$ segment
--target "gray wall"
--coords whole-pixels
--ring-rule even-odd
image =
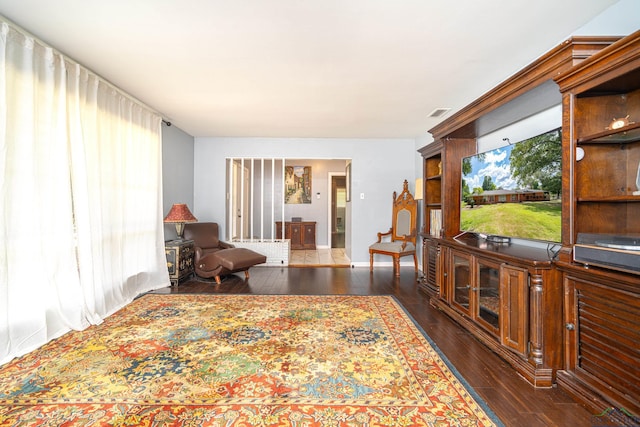
[[[194,138],[175,126],[168,126],[162,123],[162,157],[163,205],[164,216],[168,213],[173,203],[186,203],[192,212],[197,217],[193,209],[194,205],[194,178],[193,174],[194,144]],[[174,224],[164,225],[165,241],[177,238]]]
[[[296,159],[287,159],[284,165],[291,166],[311,166],[312,176],[312,196],[310,204],[285,204],[284,215],[285,220],[288,221],[293,217],[300,217],[305,221],[316,221],[316,245],[322,247],[329,247],[328,234],[328,229],[329,223],[328,216],[329,208],[328,204],[329,198],[328,189],[330,172],[341,173],[345,172],[347,161],[343,160]]]
[[[416,152],[420,149],[429,144],[433,142],[433,138],[431,134],[427,132],[415,140],[415,146]],[[421,180],[423,177],[423,162],[424,160],[418,153],[415,158],[416,179],[420,178]],[[423,206],[421,201],[418,206],[418,232],[422,232],[424,223],[424,211]],[[417,249],[418,253],[418,260],[420,265],[422,265],[422,248],[421,241],[419,241]],[[414,195],[416,194],[412,192]]]
[[[402,190],[402,182],[407,179],[413,192],[415,177],[421,175],[421,170],[416,173],[416,152],[414,139],[334,139],[226,138],[212,138],[195,138],[194,165],[194,213],[200,221],[215,221],[222,225],[224,240],[225,204],[225,159],[241,157],[277,157],[291,159],[352,159],[352,198],[347,207],[347,224],[346,250],[354,265],[368,265],[368,246],[375,241],[377,232],[388,230],[391,224],[392,192]],[[326,185],[320,183],[321,198],[325,191]],[[381,258],[383,262],[389,261]]]

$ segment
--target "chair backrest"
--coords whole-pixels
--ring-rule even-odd
[[[199,222],[197,223],[191,223],[185,224],[184,233],[184,238],[188,240],[194,240],[194,246],[206,249],[215,248],[219,246],[218,224],[211,222]]]
[[[417,207],[418,203],[411,194],[408,189],[408,183],[406,179],[403,184],[403,191],[398,197],[394,191],[393,196],[392,231],[392,241],[408,241],[415,244],[417,237]]]

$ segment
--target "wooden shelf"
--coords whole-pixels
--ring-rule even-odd
[[[596,197],[583,197],[577,198],[577,202],[589,202],[610,203],[619,203],[636,202],[640,202],[640,195],[635,196],[633,195],[626,195],[622,196],[618,196]]]
[[[577,139],[577,144],[619,144],[630,143],[640,141],[640,123],[632,123],[622,128],[600,132]]]

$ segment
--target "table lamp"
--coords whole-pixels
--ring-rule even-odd
[[[164,223],[175,223],[176,231],[179,239],[183,241],[183,237],[184,227],[185,223],[190,223],[197,222],[197,220],[190,211],[186,204],[173,204],[173,205],[169,212],[164,219]]]

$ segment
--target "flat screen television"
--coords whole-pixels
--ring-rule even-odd
[[[561,210],[562,166],[561,129],[557,128],[525,140],[471,156],[462,159],[462,193],[460,231],[476,234],[497,242],[507,241],[513,238],[551,242],[561,242]]]

